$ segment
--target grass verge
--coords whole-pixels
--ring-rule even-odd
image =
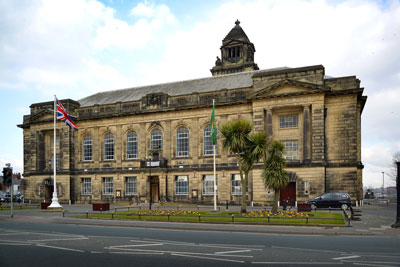
[[[83,215],[73,216],[77,218],[100,219],[131,220],[154,221],[194,222],[230,223],[259,224],[274,224],[307,225],[314,225],[318,224],[327,225],[345,225],[345,222],[341,213],[313,212],[300,213],[281,212],[277,214],[270,214],[266,213],[256,214],[247,213],[244,217],[240,212],[226,211],[217,212],[203,211],[180,211],[182,212],[162,210],[162,211],[134,210],[136,211],[127,211],[111,213],[90,213]]]

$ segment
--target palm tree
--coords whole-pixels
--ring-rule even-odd
[[[244,179],[241,180],[242,191],[242,203],[241,211],[246,213],[246,202],[244,201],[246,198],[247,185],[248,181],[249,173],[253,167],[253,165],[261,159],[265,162],[268,145],[267,136],[265,132],[260,132],[258,133],[254,133],[249,135],[247,144],[243,158],[243,162],[242,166],[244,175]]]
[[[284,145],[278,141],[272,141],[268,149],[268,157],[264,164],[262,175],[264,182],[265,186],[274,189],[274,200],[273,204],[272,213],[276,213],[278,208],[278,201],[279,197],[280,189],[285,187],[289,182],[289,178],[288,174],[284,169],[286,162],[285,158],[283,156]]]
[[[251,122],[246,120],[236,120],[234,121],[225,123],[221,126],[220,131],[223,137],[223,148],[231,153],[236,155],[239,168],[240,175],[242,188],[242,194],[241,213],[246,212],[246,181],[243,170],[243,158],[245,154],[246,148],[249,142],[249,135],[253,129]]]

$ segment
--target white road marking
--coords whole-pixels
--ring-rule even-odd
[[[333,265],[344,264],[341,262],[252,262],[252,264],[268,264],[279,265],[277,264],[284,265]]]
[[[65,248],[61,247],[51,246],[41,244],[37,244],[36,246],[48,248],[58,249],[60,250],[64,250],[78,252],[82,252],[82,253],[86,251],[75,249]]]
[[[356,255],[352,255],[350,256],[346,256],[334,258],[331,259],[335,260],[340,260],[349,259],[358,258],[361,256]]]
[[[29,246],[32,244],[26,243],[16,243],[12,242],[8,243],[6,242],[1,242],[0,245],[7,245],[22,246]]]
[[[399,265],[380,265],[374,264],[358,263],[352,263],[355,265],[367,266],[382,267],[395,267]]]
[[[310,249],[297,248],[291,247],[287,247],[275,246],[271,246],[272,248],[287,249],[297,250],[308,251],[322,252],[335,253],[340,253],[342,254],[347,252],[337,251],[326,250]]]
[[[98,251],[92,251],[89,253],[96,254],[104,254],[104,252]]]
[[[195,258],[207,259],[211,260],[224,261],[231,262],[244,263],[245,261],[232,260],[226,259],[215,258],[205,257],[191,255],[176,253],[171,253],[171,255],[176,256],[188,257]]]
[[[137,247],[153,246],[160,246],[165,244],[159,243],[149,243],[147,244],[143,244],[129,245],[113,246],[111,247],[116,248],[122,248]]]
[[[228,254],[232,253],[247,252],[251,252],[251,250],[236,250],[234,251],[229,251],[215,252],[215,254]]]
[[[110,247],[106,247],[103,249],[118,250],[122,250],[140,252],[154,252],[174,254],[186,254],[195,255],[210,256],[229,257],[238,257],[247,258],[251,258],[254,256],[240,255],[228,255],[220,254],[222,255],[211,253],[202,253],[190,252],[178,251],[158,250],[137,249],[135,248],[126,248],[119,246],[112,246]]]
[[[28,242],[40,242],[55,241],[60,241],[75,240],[86,240],[89,238],[83,237],[79,238],[65,238],[53,239],[49,239],[33,240],[28,240]]]
[[[117,254],[132,255],[164,255],[164,253],[150,252],[151,253],[139,252],[110,252],[110,254]]]

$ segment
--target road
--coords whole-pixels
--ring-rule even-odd
[[[181,230],[161,229],[151,229],[128,227],[84,225],[76,225],[42,222],[21,221],[0,221],[0,267],[13,266],[131,266],[240,266],[253,265],[276,266],[310,266],[400,266],[400,239],[398,235],[321,235],[242,233],[228,232]]]

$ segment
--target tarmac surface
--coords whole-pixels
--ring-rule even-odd
[[[63,205],[64,211],[64,217],[62,212],[51,211],[36,209],[18,209],[18,203],[14,209],[13,217],[10,216],[10,210],[0,210],[0,220],[15,221],[25,221],[40,223],[46,223],[69,224],[126,227],[151,228],[162,229],[190,230],[207,231],[242,232],[293,234],[318,235],[391,235],[400,236],[400,228],[392,228],[391,226],[396,220],[396,202],[388,205],[384,202],[376,201],[370,203],[354,209],[361,210],[361,221],[352,220],[349,226],[307,226],[265,225],[231,224],[195,223],[165,222],[115,220],[107,219],[81,219],[73,218],[72,215],[81,214],[92,213],[92,205],[83,204],[67,205]],[[111,205],[111,211],[133,209],[148,209],[148,204],[144,204],[137,205],[135,204],[131,206]],[[228,210],[239,210],[238,206],[230,206]],[[202,206],[201,210],[207,209],[212,211],[212,207]],[[153,204],[152,209],[159,209],[158,204]],[[226,210],[224,206],[219,206],[220,210]],[[170,206],[171,209],[176,209],[177,206]],[[166,209],[163,205],[160,209]],[[254,208],[248,207],[249,211]],[[178,207],[182,210],[184,207]]]

